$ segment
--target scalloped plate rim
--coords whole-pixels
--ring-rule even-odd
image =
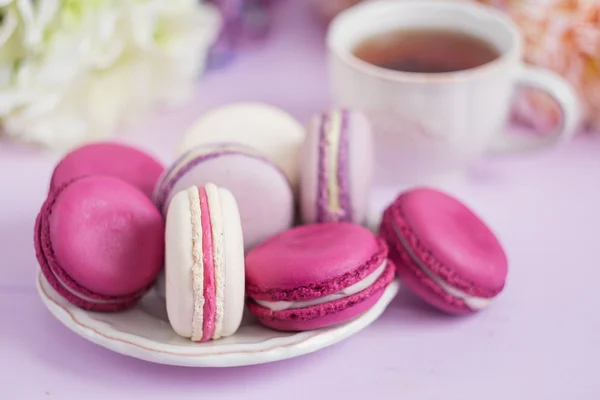
[[[353,320],[339,326],[312,331],[294,333],[283,337],[265,337],[264,341],[256,343],[228,344],[220,346],[203,347],[199,344],[190,342],[190,346],[171,344],[156,341],[114,328],[104,321],[94,319],[91,313],[62,300],[44,279],[42,274],[38,271],[36,285],[40,298],[53,316],[70,330],[90,342],[117,353],[155,363],[192,367],[225,367],[253,365],[283,360],[311,353],[339,342],[355,334],[375,321],[383,312],[398,292],[399,284],[396,279],[386,288],[383,295],[371,309]],[[266,342],[274,342],[267,348],[262,348]],[[89,321],[80,322],[81,317]]]

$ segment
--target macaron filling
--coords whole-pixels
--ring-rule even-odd
[[[62,288],[69,292],[72,295],[82,300],[90,303],[102,305],[109,304],[119,304],[123,302],[123,300],[117,299],[100,299],[88,297],[81,293],[77,292],[71,288],[57,276],[50,267],[50,271]]]
[[[188,190],[192,228],[192,254],[193,264],[191,269],[192,285],[194,295],[191,340],[196,341],[206,341],[220,337],[223,321],[224,260],[222,256],[222,244],[219,242],[223,240],[221,213],[216,187],[209,186],[208,189],[203,187],[198,188],[192,187]]]
[[[310,300],[339,292],[364,279],[371,274],[387,260],[388,252],[388,248],[385,242],[382,238],[376,237],[377,249],[373,255],[363,263],[354,269],[349,271],[342,275],[322,281],[315,282],[295,287],[288,288],[266,287],[253,283],[251,279],[247,279],[246,292],[248,296],[255,300],[271,301],[276,302],[282,301],[291,302]],[[331,225],[338,225],[336,222]],[[323,224],[314,224],[317,225],[325,225]]]
[[[224,247],[224,223],[219,190],[216,186],[210,184],[205,186],[205,190],[207,198],[208,210],[210,214],[210,220],[212,236],[212,257],[214,268],[214,276],[215,306],[214,311],[215,315],[214,322],[214,331],[211,339],[217,339],[222,336],[224,317],[225,291],[226,271]]]
[[[213,244],[212,227],[206,190],[203,186],[198,189],[199,194],[200,214],[202,229],[202,253],[204,272],[204,310],[204,314],[202,332],[202,341],[210,340],[214,333],[216,313],[216,308],[215,303],[216,299],[215,286],[215,270],[213,252]]]
[[[99,305],[103,305],[122,304],[126,298],[120,299],[122,298],[117,299],[115,298],[111,299],[107,298],[106,299],[96,298],[91,297],[79,292],[72,288],[66,283],[62,279],[54,270],[52,266],[46,261],[46,265],[47,269],[52,275],[57,283],[65,290],[75,297],[83,301],[94,304]]]
[[[216,143],[212,144],[201,145],[191,149],[184,153],[165,171],[164,175],[161,179],[161,184],[172,178],[177,172],[180,167],[192,161],[198,157],[204,157],[211,154],[214,154],[216,150],[226,153],[229,152],[241,152],[256,156],[262,156],[259,152],[246,146],[234,143]],[[217,153],[218,156],[221,153]]]
[[[382,295],[384,290],[390,283],[394,279],[396,267],[392,261],[388,260],[387,265],[381,275],[374,283],[358,293],[339,299],[333,300],[325,304],[296,309],[290,309],[279,311],[274,311],[260,305],[254,301],[248,303],[249,311],[256,316],[264,323],[268,324],[275,323],[284,323],[278,329],[289,330],[288,323],[294,324],[298,322],[303,323],[321,320],[323,323],[312,325],[311,329],[332,325],[332,323],[341,323],[360,314],[368,309],[368,303],[372,304]],[[335,317],[340,314],[344,315],[340,318]],[[291,330],[298,330],[297,326]],[[363,310],[353,312],[352,310]],[[363,306],[367,303],[367,307]]]
[[[387,260],[364,278],[348,287],[339,291],[338,292],[314,299],[299,301],[268,301],[255,299],[254,301],[258,304],[273,311],[282,311],[292,309],[297,309],[319,305],[337,300],[343,299],[361,292],[374,284],[385,271],[387,264]]]
[[[348,175],[346,159],[348,150],[347,123],[347,114],[343,111],[333,111],[320,117],[319,126],[319,169],[320,173],[318,186],[319,200],[317,204],[319,220],[333,222],[347,221],[351,220],[348,192]]]
[[[160,210],[165,214],[168,207],[167,201],[173,188],[179,180],[184,175],[197,165],[214,158],[229,154],[239,154],[263,160],[268,163],[266,158],[259,152],[250,147],[234,143],[216,143],[209,145],[203,145],[190,150],[182,155],[165,173],[157,187],[154,198],[155,203]]]
[[[333,111],[329,117],[329,126],[326,133],[327,149],[327,171],[329,171],[327,178],[328,210],[333,213],[338,214],[342,212],[340,202],[339,195],[337,174],[335,173],[338,169],[339,165],[338,155],[340,143],[341,129],[341,115]]]
[[[438,276],[433,273],[419,258],[399,230],[397,226],[394,226],[394,232],[404,250],[410,258],[415,266],[437,285],[442,290],[449,295],[464,302],[466,306],[473,310],[480,310],[485,308],[491,304],[492,300],[493,299],[474,296],[464,292],[450,285]]]
[[[122,299],[106,299],[94,298],[78,292],[65,283],[59,275],[54,271],[54,267],[49,263],[45,253],[44,246],[36,244],[36,248],[38,245],[38,259],[43,269],[51,274],[55,281],[62,288],[68,292],[73,296],[83,301],[95,304],[118,304],[122,303]],[[38,222],[39,228],[36,232],[36,241],[41,244],[41,231],[47,223],[47,222],[41,220]]]

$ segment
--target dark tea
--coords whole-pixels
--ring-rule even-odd
[[[444,73],[472,69],[497,59],[500,53],[493,45],[473,35],[458,30],[412,29],[410,30],[400,30],[379,34],[366,39],[356,47],[353,52],[355,56],[364,61],[386,69],[408,72],[425,73]]]

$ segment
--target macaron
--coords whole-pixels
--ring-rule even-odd
[[[156,203],[165,215],[170,202],[176,193],[193,185],[200,186],[211,183],[229,190],[236,198],[241,217],[245,248],[249,249],[271,236],[287,229],[292,225],[294,218],[294,196],[286,176],[261,153],[250,147],[233,143],[215,143],[197,147],[184,154],[164,173],[157,186],[154,197]]]
[[[348,321],[367,311],[375,304],[394,277],[395,267],[388,259],[388,248],[384,241],[360,225],[349,223],[324,223],[299,226],[277,235],[250,251],[246,257],[246,288],[249,311],[256,316],[261,323],[270,328],[282,331],[301,331],[327,327]]]
[[[233,195],[227,190],[211,184],[198,187],[192,186],[177,193],[169,206],[166,224],[166,303],[169,322],[177,334],[197,342],[202,342],[232,335],[238,328],[241,322],[244,306],[244,254],[242,232],[238,209]]]
[[[125,182],[112,177],[90,176],[75,179],[64,184],[54,190],[42,206],[35,224],[34,241],[37,259],[44,277],[61,296],[80,308],[96,311],[119,311],[133,306],[151,287],[164,262],[164,223],[161,215],[149,198],[140,190]]]
[[[79,147],[66,154],[54,169],[51,178],[49,191],[51,192],[63,184],[75,178],[90,175],[103,175],[118,178],[136,187],[150,197],[158,179],[164,170],[163,165],[150,155],[136,148],[123,144],[111,142],[98,142]]]
[[[305,137],[305,129],[296,119],[286,112],[278,108],[264,103],[254,102],[243,102],[231,104],[214,109],[203,115],[195,122],[191,126],[180,141],[178,156],[199,145],[221,142],[227,142],[238,143],[255,148],[278,167],[286,175],[295,192],[299,183],[300,149]]]
[[[342,109],[331,111],[314,116],[309,123],[307,137],[302,150],[300,205],[302,214],[302,219],[305,223],[324,222],[352,222],[360,224],[365,223],[373,173],[373,142],[370,124],[364,115],[359,112]]]
[[[504,288],[508,270],[508,263],[506,255],[498,239],[488,226],[471,210],[457,199],[437,190],[429,188],[416,188],[401,194],[385,211],[379,233],[386,241],[390,248],[390,255],[397,267],[397,272],[403,284],[432,306],[451,314],[468,314],[484,309]]]

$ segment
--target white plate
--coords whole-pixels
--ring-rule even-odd
[[[224,367],[259,364],[281,360],[307,354],[337,343],[366,327],[378,318],[397,293],[399,286],[397,280],[391,283],[375,306],[360,316],[346,323],[333,327],[299,333],[279,332],[265,328],[246,313],[241,327],[233,336],[208,343],[196,343],[178,336],[169,325],[164,304],[152,290],[137,306],[130,310],[117,313],[99,313],[86,311],[76,307],[64,299],[47,283],[42,274],[38,273],[37,286],[41,299],[52,314],[67,327],[82,337],[90,341],[115,352],[156,363],[196,367]]]

